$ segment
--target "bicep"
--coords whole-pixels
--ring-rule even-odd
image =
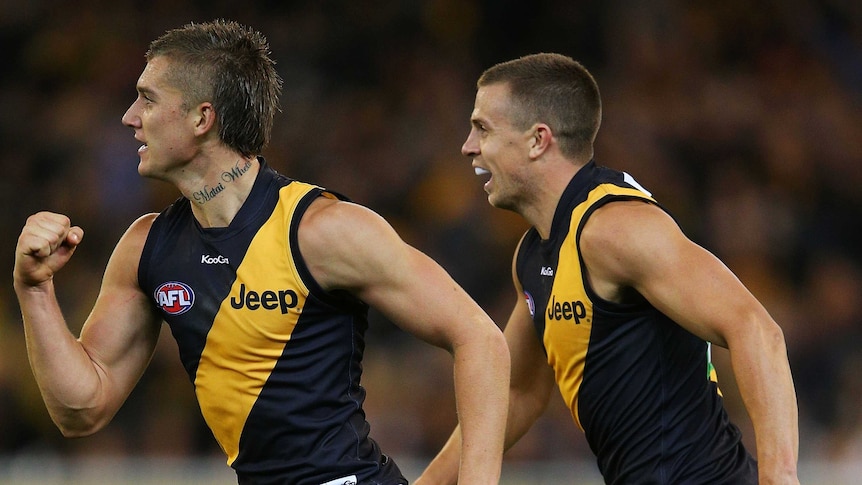
[[[145,217],[134,223],[118,243],[107,265],[97,300],[81,331],[80,340],[83,347],[103,375],[111,385],[109,390],[112,399],[122,400],[126,397],[140,377],[152,356],[159,334],[161,321],[137,283],[137,267],[151,220]]]
[[[703,339],[727,347],[727,337],[765,313],[764,309],[731,271],[715,256],[686,237],[673,219],[658,207],[641,203],[625,204],[612,203],[596,212],[586,226],[581,240],[583,255],[591,278],[599,283],[633,288],[660,311],[691,332]]]
[[[377,268],[377,276],[361,287],[358,295],[399,327],[428,342],[451,350],[458,344],[461,331],[469,329],[470,324],[481,320],[483,324],[488,318],[475,302],[450,276],[447,272],[428,256],[405,244],[403,248],[390,248],[396,256]]]
[[[320,207],[303,218],[299,232],[300,248],[313,276],[326,289],[339,289],[346,290],[376,309],[389,320],[414,335],[437,346],[451,349],[474,328],[483,327],[469,324],[491,322],[486,314],[438,263],[420,251],[407,244],[383,218],[365,207],[341,202],[323,202]]]
[[[678,256],[669,258],[668,264],[636,287],[654,306],[684,327],[702,338],[725,347],[729,346],[727,340],[739,329],[745,329],[753,320],[765,316],[765,310],[729,269],[712,254],[693,243],[688,243],[678,250]]]

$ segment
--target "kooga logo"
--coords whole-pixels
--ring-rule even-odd
[[[221,255],[215,256],[215,257],[208,255],[202,255],[201,260],[201,264],[229,264],[229,259]]]

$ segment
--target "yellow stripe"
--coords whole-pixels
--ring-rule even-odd
[[[642,191],[620,187],[610,184],[603,184],[592,190],[585,201],[574,208],[570,222],[569,233],[560,249],[554,284],[545,314],[545,330],[543,338],[548,354],[548,362],[554,370],[559,388],[576,424],[583,430],[578,413],[578,397],[583,378],[593,319],[593,303],[588,297],[585,290],[578,249],[575,242],[577,229],[587,210],[599,200],[609,194],[638,197],[653,200]],[[554,303],[563,304],[577,302],[583,305],[584,316],[579,318],[577,324],[572,320],[557,320],[548,318],[549,311],[554,312]]]
[[[584,292],[581,282],[581,270],[576,249],[572,239],[568,238],[561,248],[553,289],[546,309],[544,338],[545,346],[548,351],[548,362],[555,371],[557,383],[577,425],[582,429],[577,409],[578,392],[583,379],[584,366],[592,327],[593,305]],[[554,304],[581,302],[585,311],[585,317],[577,319],[580,323],[576,324],[574,320],[557,320],[548,318],[549,312],[555,312]]]
[[[232,465],[239,452],[239,440],[246,420],[262,389],[291,336],[308,293],[293,264],[287,237],[290,217],[301,193],[291,198],[289,206],[282,200],[251,242],[228,297],[222,304],[207,338],[206,345],[201,357],[195,380],[196,391],[203,415],[228,458],[227,463]],[[250,309],[245,305],[238,309],[231,306],[238,301],[242,284],[247,296],[251,290],[262,296],[263,292],[291,289],[297,293],[297,305],[283,315],[280,309]],[[282,192],[298,188],[292,184],[281,189]]]

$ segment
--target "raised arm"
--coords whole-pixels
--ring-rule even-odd
[[[72,226],[67,216],[42,211],[29,218],[18,240],[13,278],[14,286],[22,312],[29,360],[40,390],[50,415],[63,434],[68,437],[88,435],[104,427],[116,413],[142,374],[154,351],[160,328],[160,321],[148,305],[137,284],[138,261],[154,215],[142,217],[131,226],[118,244],[108,263],[96,303],[77,338],[70,332],[56,298],[53,277],[68,261],[84,236],[81,228]]]
[[[754,426],[760,483],[797,484],[798,416],[795,392],[782,331],[766,310],[720,260],[685,237],[677,225],[664,211],[650,204],[632,201],[611,203],[597,210],[586,224],[581,237],[582,253],[593,285],[599,294],[610,300],[617,298],[621,288],[633,287],[658,309],[697,336],[729,349],[732,365],[745,406]]]
[[[313,203],[300,224],[299,233],[300,249],[314,276],[324,288],[348,290],[378,310],[395,324],[424,340],[449,351],[454,357],[454,378],[457,410],[463,434],[463,454],[460,466],[460,484],[495,484],[499,481],[507,403],[506,394],[509,378],[509,361],[507,348],[502,334],[487,315],[441,267],[427,256],[403,242],[390,225],[374,212],[355,204],[319,199]]]

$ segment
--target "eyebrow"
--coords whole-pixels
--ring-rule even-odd
[[[156,94],[154,90],[150,88],[145,86],[137,85],[136,90],[139,94],[139,95],[152,97]]]
[[[486,117],[478,116],[471,116],[470,121],[473,126],[485,128],[487,129],[489,126],[489,121]]]

